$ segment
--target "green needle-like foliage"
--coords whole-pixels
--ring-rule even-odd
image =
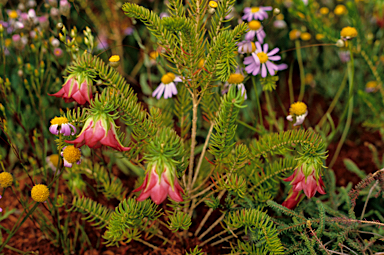
[[[251,238],[252,242],[258,243],[258,247],[263,247],[264,249],[272,254],[284,254],[284,249],[279,238],[278,237],[278,233],[270,217],[266,213],[261,211],[257,209],[245,209],[229,213],[225,220],[228,227],[232,229],[244,228],[246,236],[248,233]]]
[[[174,214],[169,216],[169,222],[168,222],[170,230],[171,230],[174,232],[176,232],[180,230],[180,229],[185,230],[187,230],[190,226],[192,224],[191,219],[191,217],[187,214],[183,212],[180,211],[176,212],[175,210]]]
[[[81,218],[91,223],[91,225],[101,229],[102,228],[106,226],[109,222],[109,221],[112,211],[106,207],[88,198],[82,197],[83,198],[74,197],[72,203],[72,207],[67,211],[77,211],[88,216]]]
[[[139,231],[147,226],[149,222],[157,219],[161,214],[161,212],[157,210],[157,206],[149,200],[146,200],[142,202],[138,202],[134,199],[130,198],[128,200],[124,199],[110,216],[110,220],[107,229],[109,229],[105,232],[103,237],[106,241],[108,245],[117,245],[119,241],[123,241],[130,242],[131,240],[135,240],[140,237]],[[146,219],[144,222],[144,217]]]
[[[229,90],[227,94],[223,96],[221,104],[220,109],[216,118],[214,128],[216,132],[212,135],[211,142],[209,148],[210,153],[215,156],[217,162],[221,162],[225,158],[227,157],[234,146],[235,142],[232,142],[234,136],[237,128],[236,121],[240,109],[246,107],[241,105],[244,101],[244,98],[241,93],[233,85]]]

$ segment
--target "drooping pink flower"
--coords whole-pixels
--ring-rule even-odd
[[[311,173],[306,176],[303,171],[303,164],[298,168],[295,171],[292,175],[285,179],[283,180],[285,181],[289,181],[292,186],[292,191],[294,192],[298,192],[302,190],[303,190],[305,194],[308,198],[312,198],[315,194],[317,190],[320,194],[326,194],[325,190],[324,189],[324,184],[322,179],[320,175],[316,178],[316,170],[313,166],[310,172]]]
[[[86,145],[91,148],[99,148],[104,145],[111,147],[119,151],[127,151],[131,149],[130,147],[124,147],[119,140],[118,136],[116,132],[115,124],[113,120],[105,114],[100,114],[102,115],[91,116],[87,119],[81,132],[74,141],[64,141],[68,143],[74,144],[76,148]]]
[[[184,193],[182,187],[180,186],[176,177],[176,169],[166,165],[167,164],[159,164],[155,163],[153,164],[149,164],[150,169],[146,176],[144,181],[142,185],[133,191],[134,192],[142,191],[137,200],[142,201],[150,197],[154,203],[159,204],[163,202],[167,197],[169,195],[171,199],[178,202],[182,202],[183,200],[181,193],[185,194]]]
[[[293,191],[291,190],[287,198],[282,204],[282,206],[284,206],[289,209],[294,209],[301,200],[303,199],[304,195],[301,191]]]
[[[70,102],[75,101],[80,104],[84,104],[91,101],[92,95],[92,87],[93,83],[92,79],[85,75],[77,74],[77,73],[69,76],[63,86],[61,90],[54,94],[48,94],[51,96],[60,97],[64,99],[66,103]]]

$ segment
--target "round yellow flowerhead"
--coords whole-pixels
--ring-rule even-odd
[[[210,7],[213,8],[217,8],[218,5],[216,1],[210,1],[209,4]]]
[[[323,15],[325,15],[329,13],[329,9],[327,7],[324,7],[320,8],[320,13]]]
[[[289,36],[290,40],[294,40],[298,39],[301,33],[301,32],[296,29],[294,29],[289,32]]]
[[[114,68],[118,66],[120,62],[120,57],[118,55],[114,55],[109,58],[109,62],[110,66],[114,67]]]
[[[155,51],[151,51],[149,54],[149,57],[154,60],[159,56],[159,52]]]
[[[198,68],[203,68],[205,60],[203,59],[201,59],[198,63]]]
[[[339,16],[347,13],[348,12],[345,6],[343,5],[337,5],[334,10],[335,15],[339,15]]]
[[[303,41],[307,41],[311,39],[311,34],[307,32],[305,32],[301,34],[300,37]]]
[[[168,72],[168,73],[162,76],[161,81],[164,84],[168,84],[174,81],[176,77],[175,76],[173,73]]]
[[[81,157],[81,153],[79,149],[74,147],[73,145],[69,145],[71,146],[66,146],[64,150],[63,151],[63,157],[67,162],[72,164],[77,162],[79,161]]]
[[[375,92],[378,88],[378,82],[376,81],[371,81],[367,82],[367,83],[365,87],[365,91],[368,92]]]
[[[54,118],[50,121],[51,125],[60,125],[69,123],[68,119],[65,117],[56,117]]]
[[[248,25],[251,31],[252,30],[259,30],[261,27],[261,22],[256,20],[253,20],[249,22]]]
[[[230,84],[239,84],[243,82],[244,80],[244,76],[242,74],[236,73],[232,73],[234,74],[230,74],[230,76],[228,80],[226,81]]]
[[[31,196],[34,201],[39,202],[43,202],[47,200],[49,196],[49,190],[47,186],[43,184],[38,184],[34,186],[31,191]]]
[[[16,19],[18,16],[17,11],[13,10],[8,13],[9,18],[14,19]]]
[[[324,36],[323,34],[316,34],[316,38],[315,36],[316,40],[321,40],[325,37]]]
[[[307,107],[305,103],[301,102],[296,102],[291,105],[289,111],[291,116],[292,115],[299,116],[305,114],[307,111]]]
[[[356,37],[358,34],[357,29],[353,27],[347,26],[348,27],[344,27],[341,31],[340,34],[342,38],[349,39]]]
[[[2,188],[6,188],[12,185],[13,181],[13,177],[10,173],[6,172],[2,172],[1,174],[0,172],[0,185]]]

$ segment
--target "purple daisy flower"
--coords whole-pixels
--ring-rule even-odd
[[[164,91],[164,97],[165,99],[170,98],[174,95],[178,94],[177,93],[176,84],[174,84],[178,82],[182,82],[182,81],[180,77],[176,77],[173,73],[168,73],[164,75],[163,75],[161,79],[162,82],[160,84],[152,94],[152,96],[158,98],[156,99],[160,99]]]
[[[268,53],[268,44],[264,44],[262,49],[260,42],[256,42],[256,51],[252,53],[252,55],[244,58],[244,64],[249,66],[246,66],[245,71],[250,74],[255,75],[259,74],[261,68],[261,75],[264,79],[267,75],[267,68],[271,76],[275,75],[275,72],[279,70],[283,70],[289,67],[285,64],[276,65],[269,60],[276,61],[281,60],[281,56],[273,56],[279,51],[279,47],[274,49]]]
[[[249,53],[251,53],[256,50],[256,47],[254,42],[248,41],[242,41],[237,43],[238,48],[238,52],[242,54]]]
[[[268,18],[268,15],[266,11],[271,11],[273,7],[269,6],[265,7],[259,6],[261,7],[248,7],[244,8],[244,12],[245,14],[242,18],[243,20],[247,20],[249,22],[254,19],[258,20],[262,20]]]
[[[76,129],[74,125],[70,124],[67,118],[63,117],[55,117],[55,118],[51,120],[51,127],[50,125],[49,130],[52,134],[57,135],[60,133],[59,132],[65,136],[74,135],[76,134]],[[60,129],[59,131],[59,127],[60,125]],[[72,131],[71,129],[73,129],[73,133]]]
[[[248,41],[253,41],[256,34],[257,37],[257,40],[261,43],[263,43],[266,36],[260,21],[254,20],[253,20],[248,23],[248,26],[250,30],[246,33],[245,38]]]

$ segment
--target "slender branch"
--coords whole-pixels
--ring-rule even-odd
[[[202,181],[200,185],[193,189],[191,192],[192,193],[198,190],[205,184],[206,184],[206,183],[212,174],[215,168],[216,167],[212,167],[211,171],[210,172],[206,178]]]
[[[376,186],[378,184],[378,180],[377,179],[374,185],[373,185],[369,191],[367,198],[365,202],[363,210],[361,216],[360,220],[362,220],[364,216],[367,205],[370,197],[373,190]]]
[[[207,234],[217,225],[223,220],[226,214],[224,212],[221,217],[216,220],[205,232],[201,234],[198,238],[200,240]]]
[[[200,231],[208,219],[211,214],[212,214],[213,210],[214,209],[210,208],[203,219],[200,223],[198,228],[197,229],[194,235],[197,236]],[[227,190],[222,190],[219,194],[217,198],[219,200],[220,200],[222,196],[223,196],[226,191]]]
[[[299,96],[298,101],[302,101],[303,97],[304,97],[305,87],[305,76],[304,69],[301,52],[300,42],[299,40],[295,40],[296,51],[298,60],[299,67],[300,73],[300,92]]]
[[[200,244],[199,245],[199,246],[203,246],[210,241],[223,234],[229,231],[232,232],[232,230],[230,229],[226,229],[222,231],[208,239]]]
[[[230,236],[223,238],[218,241],[215,242],[210,245],[213,246],[214,246],[221,243],[226,241],[236,236],[230,235]],[[241,231],[240,231],[237,233],[236,234],[237,236],[244,233],[244,230],[243,230]]]
[[[210,137],[211,136],[214,125],[214,122],[212,122],[206,138],[204,146],[200,156],[198,164],[196,169],[195,172],[191,186],[192,189],[196,181],[200,170],[203,159],[208,145]]]
[[[197,122],[197,109],[198,105],[197,100],[197,93],[195,89],[194,88],[192,97],[193,101],[193,112],[192,125],[191,144],[191,150],[189,167],[188,178],[187,182],[188,182],[187,186],[187,190],[186,190],[188,195],[190,194],[192,186],[193,169],[194,163],[194,152],[196,144],[196,140]]]
[[[155,250],[159,249],[160,248],[156,246],[151,244],[151,243],[145,241],[141,239],[135,239],[135,240],[140,242],[154,249]]]

